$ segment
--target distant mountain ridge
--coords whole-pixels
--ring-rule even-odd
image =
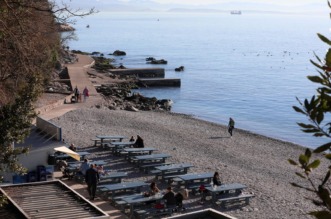
[[[273,13],[305,13],[309,14],[324,13],[329,13],[328,8],[326,4],[319,3],[301,4],[286,6],[280,4],[264,3],[250,3],[242,1],[221,3],[206,5],[199,6],[191,5],[186,5],[178,3],[174,4],[160,4],[155,2],[151,0],[129,0],[125,1],[121,0],[87,0],[75,1],[65,0],[63,1],[75,8],[85,9],[93,7],[100,11],[135,11],[139,12],[148,11],[157,11],[184,12],[223,12],[235,10],[248,11],[252,13],[258,12]],[[55,0],[60,3],[63,0]]]

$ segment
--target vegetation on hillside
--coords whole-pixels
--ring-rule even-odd
[[[6,172],[24,173],[26,171],[17,161],[17,156],[28,152],[28,148],[16,148],[12,147],[13,143],[17,143],[22,142],[29,133],[32,120],[36,115],[33,104],[42,93],[46,84],[47,84],[51,73],[60,57],[60,51],[62,47],[59,33],[57,23],[68,23],[75,16],[83,16],[94,12],[93,9],[85,13],[80,13],[72,10],[66,5],[57,5],[54,1],[40,0],[1,0],[0,5],[0,118],[0,176]],[[3,203],[5,197],[0,197],[0,207]]]

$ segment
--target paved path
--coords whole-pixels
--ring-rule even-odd
[[[96,90],[88,76],[87,71],[90,66],[95,62],[91,57],[84,55],[78,55],[78,61],[73,64],[67,64],[68,71],[71,83],[71,85],[74,89],[77,85],[77,87],[81,93],[86,86],[89,91],[90,96],[86,102],[84,102],[82,97],[82,102],[73,104],[69,103],[70,104],[63,104],[56,107],[45,112],[41,112],[40,116],[45,119],[48,120],[61,116],[66,113],[73,110],[84,107],[90,107],[102,102],[102,98],[100,94]],[[67,102],[70,102],[69,98],[67,98]]]
[[[77,103],[71,104],[63,104],[51,109],[44,112],[40,115],[43,119],[49,120],[61,116],[66,113],[70,111],[85,107],[90,107],[102,102],[102,98],[100,94],[96,90],[88,76],[87,71],[90,66],[95,62],[91,57],[84,55],[78,55],[78,59],[79,61],[73,64],[67,64],[71,85],[74,88],[76,85],[81,93],[86,86],[88,88],[90,96],[86,102]],[[111,219],[127,219],[128,217],[112,206],[111,206],[109,202],[99,199],[92,201],[92,202],[105,212],[109,214]],[[65,181],[68,185],[85,197],[88,196],[85,184],[79,184],[72,181]],[[60,178],[63,173],[57,171],[56,178]]]

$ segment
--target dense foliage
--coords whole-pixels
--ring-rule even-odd
[[[12,148],[13,142],[21,142],[28,135],[32,120],[36,115],[34,111],[33,104],[42,92],[45,84],[57,60],[57,55],[60,47],[59,35],[56,29],[55,23],[53,15],[49,9],[49,5],[47,0],[39,0],[35,1],[23,0],[4,0],[0,2],[0,110],[0,173],[8,171],[17,172],[24,172],[24,168],[17,163],[17,155],[27,152],[27,148]]]
[[[92,8],[88,12],[78,13],[78,10],[74,11],[64,4],[58,6],[55,1],[41,0],[1,0],[0,3],[0,183],[2,180],[1,175],[6,172],[24,173],[26,170],[18,162],[18,155],[29,152],[27,148],[21,148],[13,147],[13,143],[21,143],[29,133],[32,121],[36,115],[33,104],[42,93],[45,86],[48,82],[51,73],[59,59],[60,49],[62,48],[60,35],[58,31],[58,23],[68,23],[72,17],[79,16],[84,16],[95,12]],[[5,197],[0,197],[0,207],[3,203]]]
[[[298,99],[300,107],[295,106],[293,107],[296,112],[303,114],[308,118],[309,123],[298,123],[303,132],[312,134],[316,137],[324,137],[331,138],[331,124],[330,120],[331,106],[331,40],[321,34],[317,34],[319,38],[330,47],[323,60],[316,55],[316,61],[311,60],[312,64],[317,67],[319,75],[313,76],[308,76],[308,79],[313,82],[319,84],[316,95],[313,95],[311,99],[305,99],[303,102]],[[299,156],[298,162],[291,159],[289,159],[290,164],[297,166],[301,171],[295,173],[300,177],[308,181],[310,186],[304,186],[293,183],[291,185],[305,189],[309,192],[313,192],[317,197],[313,200],[313,203],[323,208],[319,211],[309,212],[309,214],[314,216],[319,219],[327,219],[331,218],[331,204],[330,183],[331,165],[325,171],[325,176],[321,179],[312,176],[313,170],[319,167],[322,161],[330,163],[331,157],[331,142],[329,142],[312,151],[310,149],[306,149],[305,153]],[[324,159],[323,160],[317,159],[313,159],[314,152],[318,154],[323,153]],[[331,8],[330,2],[328,2],[329,7]]]

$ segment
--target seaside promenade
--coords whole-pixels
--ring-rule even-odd
[[[89,107],[93,106],[102,102],[102,98],[100,94],[96,90],[91,81],[87,73],[88,69],[94,64],[94,59],[86,55],[81,55],[77,54],[78,61],[72,64],[67,64],[68,72],[70,78],[70,82],[73,89],[77,86],[81,94],[86,86],[89,91],[89,97],[86,102],[81,102],[73,104],[64,104],[64,99],[59,101],[59,103],[50,108],[46,110],[40,111],[40,115],[43,119],[48,120],[58,117],[70,111],[81,108],[85,107]],[[66,98],[68,102],[70,98]]]
[[[82,108],[89,108],[93,106],[102,102],[102,98],[100,94],[96,90],[91,81],[87,73],[88,69],[94,64],[94,60],[90,57],[86,55],[77,55],[78,61],[72,64],[67,64],[68,72],[70,79],[71,85],[74,89],[76,85],[81,93],[86,86],[89,91],[89,97],[86,102],[82,102],[71,104],[64,104],[64,99],[59,101],[59,104],[54,105],[54,107],[41,111],[40,115],[43,119],[48,120],[59,117],[70,111]],[[104,211],[110,215],[110,218],[119,219],[124,219],[129,218],[123,214],[117,209],[110,205],[110,203],[105,201],[101,199],[96,199],[91,202]],[[85,184],[80,184],[73,181],[68,180],[64,180],[65,183],[79,193],[85,197],[88,197],[88,195]],[[60,179],[62,175],[61,171],[55,173],[55,178]],[[67,97],[67,101],[69,100]]]

